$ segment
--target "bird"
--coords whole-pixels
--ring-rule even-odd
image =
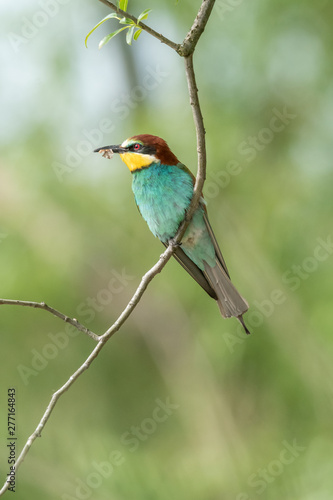
[[[165,140],[157,136],[148,134],[141,134],[130,137],[120,144],[101,147],[94,150],[109,159],[117,152],[132,174],[132,189],[138,209],[153,235],[157,238],[167,247],[173,240],[190,204],[194,192],[195,177],[185,165],[181,163],[169,147]],[[202,196],[182,239],[180,244],[175,246],[173,255],[176,259],[191,276],[205,291],[209,296],[216,300],[223,318],[236,317],[243,327],[247,335],[250,333],[243,319],[243,315],[249,308],[247,301],[241,296],[231,281],[230,275],[208,218],[205,200]]]

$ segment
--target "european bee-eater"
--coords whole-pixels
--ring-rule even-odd
[[[174,238],[192,198],[195,178],[185,165],[183,165],[171,151],[165,141],[159,137],[147,134],[133,136],[125,140],[122,144],[106,146],[95,150],[107,158],[111,158],[114,153],[119,153],[122,160],[126,164],[133,176],[132,188],[139,211],[147,223],[152,233],[166,246],[170,240]],[[229,273],[208,219],[205,201],[202,197],[196,210],[179,246],[175,248],[174,256],[185,269],[210,296],[216,300],[220,309],[222,316],[226,318],[233,316],[237,318],[245,329],[246,333],[250,333],[245,324],[242,315],[249,309],[246,301],[238,292],[231,282]]]

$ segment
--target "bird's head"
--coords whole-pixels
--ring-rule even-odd
[[[138,170],[149,167],[154,164],[159,163],[166,165],[176,165],[180,162],[175,155],[174,155],[165,141],[159,137],[147,134],[140,135],[137,135],[125,140],[121,145],[112,145],[99,148],[93,152],[99,152],[104,156],[108,158],[112,157],[113,153],[119,153],[121,158],[132,173]]]

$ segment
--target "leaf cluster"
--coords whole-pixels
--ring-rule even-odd
[[[127,44],[131,45],[133,39],[137,40],[142,32],[142,28],[140,28],[139,23],[144,20],[148,18],[148,15],[151,11],[151,9],[145,9],[138,17],[136,22],[126,17],[119,17],[118,13],[114,12],[108,15],[99,22],[94,27],[87,35],[85,39],[85,44],[87,48],[87,41],[91,34],[102,24],[109,19],[117,19],[121,25],[124,25],[124,27],[118,29],[109,34],[102,39],[99,44],[99,49],[105,45],[114,37],[122,31],[127,30],[126,36],[126,40]],[[121,10],[125,12],[127,11],[128,4],[128,0],[119,0],[118,5]]]

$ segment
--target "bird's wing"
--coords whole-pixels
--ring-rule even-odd
[[[231,281],[227,267],[210,224],[206,213],[204,213],[204,220],[208,231],[214,246],[217,262],[215,266],[211,267],[206,264],[204,275],[207,276],[207,281],[211,283],[218,298],[217,300],[221,313],[223,317],[229,317],[233,316],[237,317],[245,329],[246,333],[250,333],[245,324],[241,316],[248,310],[248,303],[239,293]]]
[[[206,211],[204,211],[204,213],[203,218],[209,234],[212,240],[214,247],[216,255],[222,267],[229,278],[230,280],[230,276],[225,262],[213,231],[208,219]]]
[[[176,259],[182,266],[192,277],[211,297],[217,300],[217,296],[204,274],[195,264],[184,252],[179,245],[175,250],[173,255]],[[164,246],[167,247],[167,244],[163,243]]]

